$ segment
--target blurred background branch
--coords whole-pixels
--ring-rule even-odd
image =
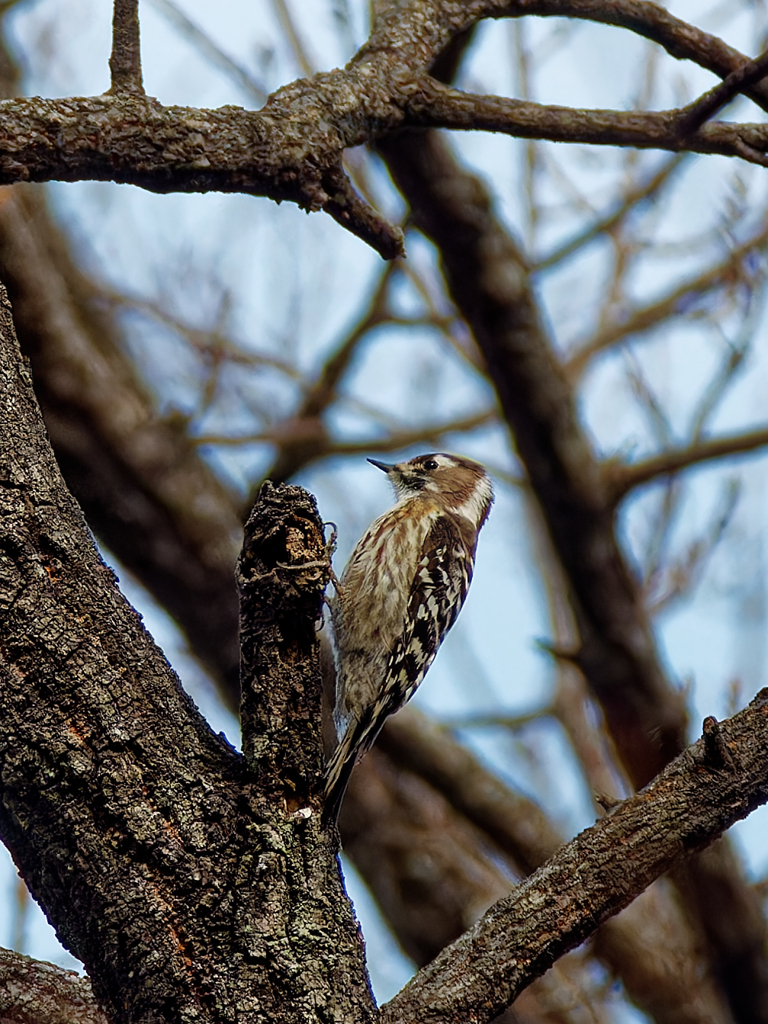
[[[672,158],[463,136],[453,148],[439,136],[410,132],[385,140],[377,152],[348,150],[345,162],[361,195],[407,232],[408,258],[383,266],[334,227],[244,198],[184,197],[167,216],[110,186],[5,187],[0,194],[0,267],[60,466],[105,551],[172,617],[215,691],[214,705],[237,708],[238,657],[233,569],[244,511],[264,478],[299,480],[320,494],[322,514],[340,525],[338,568],[357,536],[389,498],[357,466],[366,454],[432,448],[464,451],[498,470],[498,502],[483,540],[472,598],[420,697],[421,706],[394,718],[355,775],[341,822],[346,862],[356,867],[378,904],[386,926],[411,962],[423,966],[574,833],[660,769],[686,742],[688,720],[719,710],[734,677],[746,699],[764,682],[764,400],[765,188],[751,168],[679,154]],[[764,897],[750,884],[746,866],[762,856],[723,844],[690,870],[660,882],[518,999],[509,1021],[768,1022]],[[142,26],[146,88],[164,102],[261,104],[280,83],[346,62],[366,37],[365,10],[337,0],[321,16],[281,1],[226,18],[196,4],[152,0]],[[519,20],[465,33],[431,72],[463,89],[549,101],[552,79],[576,93],[590,68],[617,46],[602,104],[618,106],[619,86],[647,110],[680,106],[711,84],[705,74],[676,96],[678,66],[586,23]],[[622,25],[725,76],[738,67],[766,27],[761,5],[734,5],[732,46],[652,4],[558,4],[558,12]],[[4,93],[96,93],[53,6],[17,2],[1,67]],[[201,704],[207,692],[193,669],[180,670]],[[57,66],[71,86],[62,90],[49,78]],[[553,14],[552,4],[528,4],[531,13]],[[699,686],[685,690],[679,680],[694,672]],[[585,91],[567,102],[596,105]],[[763,84],[749,94],[765,107]]]

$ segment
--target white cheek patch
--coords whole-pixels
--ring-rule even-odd
[[[492,487],[488,477],[482,476],[477,482],[470,497],[455,510],[457,514],[469,520],[476,527],[492,500]]]

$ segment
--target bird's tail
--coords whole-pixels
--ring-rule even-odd
[[[350,719],[344,734],[326,766],[325,772],[323,821],[327,826],[335,822],[353,770],[357,762],[373,744],[380,730],[383,719],[376,725],[372,714],[373,708],[369,707],[360,719]]]

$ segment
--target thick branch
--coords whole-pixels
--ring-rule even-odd
[[[96,1002],[89,979],[78,976],[76,972],[63,969],[52,964],[32,959],[10,950],[0,949],[0,1020],[5,1024],[108,1024],[106,1016]]]
[[[404,88],[388,78],[389,67],[375,68],[382,78],[381,91],[356,67],[297,82],[275,93],[262,111],[253,112],[231,107],[212,110],[160,106],[156,101],[109,95],[84,99],[48,100],[33,98],[4,101],[0,106],[1,126],[0,182],[100,180],[134,184],[156,192],[240,192],[296,202],[309,210],[323,209],[389,258],[402,252],[400,229],[387,224],[357,195],[339,165],[343,151],[406,125],[503,132],[521,137],[593,144],[723,154],[760,162],[768,145],[768,127],[758,124],[709,123],[680,141],[677,111],[653,113],[570,109],[496,97],[467,95],[427,79]]]
[[[39,98],[8,100],[0,104],[0,185],[19,181],[98,180],[131,183],[156,192],[239,192],[295,202],[307,210],[324,209],[388,259],[402,253],[402,235],[398,227],[387,224],[355,194],[340,168],[344,148],[364,142],[374,133],[363,106],[364,86],[356,73],[339,72],[296,83],[276,93],[258,114],[229,106],[215,111],[164,107],[155,101],[131,95],[52,101]],[[372,115],[399,124],[403,117],[388,99],[372,92]],[[341,114],[351,92],[357,97],[356,110]]]
[[[283,800],[271,799],[279,784],[245,770],[244,762],[201,718],[98,556],[81,514],[59,476],[14,335],[6,298],[0,311],[0,833],[33,894],[41,902],[64,944],[85,963],[96,993],[115,1022],[151,1024],[169,1021],[265,1024],[279,1019],[278,1008],[291,1005],[292,1020],[315,1024],[327,1017],[326,998],[340,1016],[366,1022],[374,1013],[357,928],[343,891],[334,852],[313,815],[293,815]],[[310,694],[305,706],[295,701],[299,715],[317,712]]]
[[[649,4],[599,4],[595,2],[501,4],[487,0],[463,4],[453,0],[412,0],[388,7],[379,15],[372,37],[345,69],[298,81],[276,92],[259,113],[229,107],[214,111],[164,107],[141,96],[136,0],[117,0],[112,95],[56,101],[38,99],[10,100],[0,105],[2,124],[0,182],[63,180],[108,180],[135,184],[154,191],[235,191],[294,201],[308,210],[323,209],[387,258],[403,253],[400,229],[385,222],[354,191],[342,168],[343,151],[412,124],[484,129],[549,139],[724,153],[762,164],[768,144],[768,129],[761,125],[708,124],[680,140],[678,111],[654,114],[550,108],[493,97],[471,97],[439,85],[428,73],[437,56],[481,18],[544,14],[581,17],[623,25],[658,40],[678,56],[685,55],[725,76],[747,64],[742,55]],[[763,83],[746,90],[761,99]]]
[[[501,856],[527,875],[555,854],[564,841],[536,803],[513,791],[476,759],[474,755],[426,717],[409,706],[389,720],[376,745],[407,777],[413,771],[430,783],[491,842]],[[668,889],[654,887],[622,913],[602,926],[596,937],[601,961],[622,981],[630,999],[660,1024],[701,1024],[702,1020],[727,1024],[733,1020],[712,975],[703,968],[697,942],[680,906]],[[369,844],[386,845],[386,829],[373,796],[374,812],[366,807],[371,801],[366,792],[359,793],[354,782],[346,802],[352,801],[350,829],[353,855],[358,847],[359,820],[372,830]],[[381,871],[370,871],[371,885],[381,900],[380,883]],[[404,801],[397,794],[389,798],[400,807]],[[388,891],[385,880],[383,894],[386,907]],[[376,780],[371,780],[371,787],[376,794]],[[412,915],[423,919],[417,908]],[[402,811],[393,811],[395,817],[402,817]]]
[[[384,1024],[418,1020],[423,1024],[454,1024],[458,1020],[481,1024],[499,1014],[532,979],[541,975],[559,955],[581,943],[602,922],[628,904],[655,879],[691,853],[712,843],[723,831],[768,800],[768,690],[763,690],[747,709],[725,723],[714,726],[730,759],[729,765],[715,764],[703,739],[684,752],[655,781],[563,848],[553,859],[489,911],[479,923],[426,967],[381,1011]]]
[[[183,627],[197,655],[220,684],[231,708],[238,706],[239,650],[237,639],[237,593],[233,575],[242,529],[237,500],[222,486],[179,424],[163,418],[129,358],[119,323],[100,303],[98,289],[76,266],[66,242],[51,221],[41,189],[15,189],[0,205],[0,275],[9,290],[22,348],[32,363],[35,386],[58,462],[95,533]]]

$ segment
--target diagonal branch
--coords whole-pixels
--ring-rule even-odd
[[[535,802],[512,790],[443,729],[410,706],[388,720],[374,752],[378,761],[391,759],[398,768],[398,777],[415,772],[438,790],[447,801],[492,842],[501,855],[524,874],[532,872],[555,854],[565,841]],[[711,974],[702,968],[701,954],[696,949],[696,939],[673,893],[654,887],[616,918],[604,924],[596,935],[600,959],[621,980],[631,1000],[660,1024],[729,1024],[733,1020]],[[353,779],[345,846],[357,860],[360,830],[371,829],[368,842],[381,850],[391,841],[379,806],[370,807],[370,795]],[[400,887],[381,883],[381,867],[366,872],[372,890],[381,898],[380,885],[385,893],[400,892]],[[396,816],[404,800],[393,795],[391,813]],[[423,909],[417,905],[412,916],[423,921]],[[583,742],[590,728],[580,720]],[[668,967],[673,958],[677,968],[671,973]],[[400,856],[406,866],[412,858]],[[368,758],[355,771],[365,769]]]
[[[649,331],[657,325],[668,322],[671,316],[687,312],[685,301],[688,297],[696,297],[721,284],[729,283],[733,278],[734,272],[752,252],[759,250],[768,243],[768,219],[745,242],[730,249],[722,260],[710,266],[695,277],[683,282],[649,304],[628,311],[622,318],[599,329],[589,339],[578,346],[566,363],[566,371],[572,382],[579,378],[593,357],[633,335]]]
[[[0,207],[0,273],[11,297],[22,346],[33,367],[36,390],[59,463],[86,514],[90,527],[181,625],[192,641],[195,652],[219,684],[231,707],[237,707],[239,660],[237,637],[237,596],[233,573],[242,528],[237,502],[200,457],[195,445],[184,432],[161,416],[150,391],[139,379],[129,359],[117,318],[104,309],[95,286],[77,267],[68,246],[51,221],[41,189],[12,190]]]
[[[415,772],[441,792],[456,809],[493,841],[504,854],[524,873],[533,872],[562,845],[562,837],[538,805],[527,798],[513,791],[479,762],[474,755],[423,714],[410,706],[389,720],[376,745],[398,765]]]
[[[768,445],[768,427],[740,434],[703,440],[684,448],[668,450],[637,463],[625,465],[609,462],[605,464],[604,473],[613,501],[617,503],[632,490],[660,477],[672,475],[684,469],[704,462],[737,455],[758,454]]]
[[[556,265],[600,236],[610,233],[626,220],[633,210],[646,199],[657,197],[660,191],[680,167],[685,158],[685,154],[678,154],[665,162],[649,179],[626,190],[613,210],[600,217],[570,240],[563,243],[533,264],[532,270],[537,273]]]
[[[681,111],[678,131],[681,139],[685,139],[739,94],[768,75],[768,52],[764,52],[758,59],[748,62],[739,69],[733,72],[719,84]]]
[[[655,879],[694,852],[711,844],[723,831],[768,800],[768,690],[763,690],[745,710],[721,725],[711,718],[704,720],[704,737],[678,757],[647,787],[561,849],[547,864],[516,888],[510,896],[496,904],[469,932],[441,954],[382,1009],[382,1024],[420,1020],[421,1024],[448,1024],[460,1020],[483,1024],[498,1015],[530,981],[542,974],[559,955],[581,943],[603,922],[627,905]]]

